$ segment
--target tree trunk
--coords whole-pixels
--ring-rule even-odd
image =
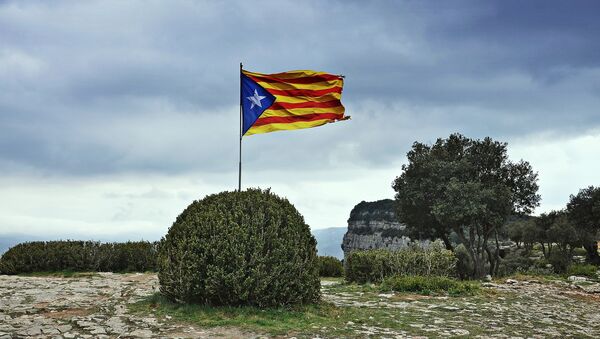
[[[595,240],[594,242],[590,242],[583,245],[584,249],[587,251],[587,255],[588,261],[589,261],[594,264],[600,264],[600,256],[598,252],[598,244]]]
[[[486,247],[485,250],[488,256],[488,260],[490,264],[490,268],[489,273],[491,276],[494,275],[495,269],[496,269],[497,261],[496,257],[491,253],[490,249]]]
[[[548,256],[546,252],[546,248],[544,242],[540,242],[542,249],[544,258],[546,258],[547,260]]]
[[[492,270],[492,275],[497,276],[498,274],[499,267],[500,261],[500,248],[498,234],[497,228],[495,231],[495,239],[496,247],[495,256],[496,260],[495,270]]]
[[[480,256],[474,249],[474,234],[473,230],[470,230],[470,236],[468,240],[462,230],[456,226],[455,231],[459,237],[460,240],[467,250],[467,252],[473,264],[473,278],[482,278],[484,275],[484,266]]]
[[[445,246],[447,250],[454,251],[454,246],[453,248],[452,244],[449,239],[448,236],[444,235],[441,238],[444,243]]]

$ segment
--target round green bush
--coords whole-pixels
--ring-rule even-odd
[[[211,305],[250,305],[262,307],[271,307],[318,302],[320,295],[320,286],[316,248],[316,242],[302,216],[291,203],[267,190],[250,189],[242,192],[224,192],[208,196],[201,200],[195,201],[178,216],[159,246],[158,262],[160,289],[161,293],[173,301]]]

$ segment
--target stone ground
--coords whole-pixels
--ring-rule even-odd
[[[600,338],[600,284],[585,281],[577,285],[558,280],[543,284],[536,280],[509,280],[500,282],[483,284],[483,294],[474,296],[462,297],[434,297],[410,294],[385,294],[374,292],[348,292],[334,285],[324,286],[324,298],[338,306],[359,307],[371,308],[374,312],[379,311],[371,323],[365,324],[354,323],[350,324],[356,332],[381,337],[452,337],[456,336],[486,338]],[[382,322],[386,317],[398,323],[408,323],[411,330],[402,325],[394,328],[375,325]]]
[[[372,309],[374,316],[345,323],[357,337],[373,336],[378,337],[500,337],[509,338],[600,337],[600,285],[583,282],[571,283],[560,281],[543,284],[534,280],[484,283],[484,293],[471,297],[435,297],[401,294],[381,294],[372,289],[352,289],[333,281],[325,281],[323,285],[324,299],[341,307],[354,307]],[[242,338],[257,337],[256,334],[233,328],[202,328],[174,322],[166,317],[158,318],[151,315],[141,316],[128,313],[127,306],[157,291],[158,282],[155,274],[122,274],[100,273],[85,277],[65,278],[41,277],[0,276],[0,339],[34,337],[55,338],[184,337],[202,338],[209,337]]]
[[[240,338],[253,337],[253,334],[230,328],[200,329],[193,326],[179,324],[170,322],[166,319],[158,319],[152,316],[142,317],[129,314],[126,306],[156,292],[158,288],[158,280],[156,274],[124,274],[98,273],[88,277],[74,278],[0,276],[0,339],[37,337],[42,338],[101,338],[134,337],[142,338],[161,337],[209,338],[214,337]]]

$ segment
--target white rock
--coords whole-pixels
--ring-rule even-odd
[[[73,328],[72,327],[71,325],[59,325],[61,326],[57,326],[57,329],[62,333],[68,332],[69,331]]]
[[[519,282],[516,280],[512,279],[508,279],[504,282],[507,284],[514,285],[512,284],[516,284]]]
[[[586,281],[589,280],[585,277],[575,276],[570,276],[569,275],[568,280],[574,282]]]
[[[145,329],[139,329],[130,333],[130,336],[135,337],[145,338],[149,338],[152,337],[153,334],[151,330]]]
[[[462,336],[466,336],[470,334],[471,333],[467,330],[463,329],[455,329],[451,331],[454,335]]]

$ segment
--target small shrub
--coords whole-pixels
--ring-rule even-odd
[[[498,269],[498,276],[507,276],[512,275],[516,273],[523,273],[529,270],[534,264],[534,260],[530,259],[526,250],[518,249],[508,253],[500,262]]]
[[[474,272],[474,267],[473,262],[470,257],[466,248],[462,243],[454,249],[454,253],[457,259],[456,270],[459,278],[463,280],[473,276]]]
[[[570,255],[562,251],[555,249],[549,255],[547,260],[552,266],[555,273],[561,274],[566,272],[568,267],[571,263],[571,259]]]
[[[429,295],[433,293],[447,293],[453,296],[473,295],[477,291],[479,290],[479,286],[477,283],[465,281],[458,281],[458,280],[446,277],[430,276],[426,277],[422,276],[395,276],[386,278],[381,285],[381,289],[385,291],[391,290],[397,292],[411,292]]]
[[[598,272],[599,268],[597,266],[589,264],[573,264],[568,267],[567,271],[567,275],[570,276],[574,275],[577,276],[584,276],[595,279],[598,278]]]
[[[224,192],[208,196],[189,205],[177,218],[161,243],[158,256],[160,292],[172,301],[213,305],[248,305],[262,307],[271,307],[312,303],[320,300],[320,284],[316,251],[316,242],[302,216],[291,203],[267,190],[250,189],[245,191]]]
[[[573,255],[576,256],[587,256],[587,252],[584,248],[580,247],[573,249]]]
[[[409,275],[436,276],[454,276],[456,273],[456,258],[452,251],[447,250],[437,243],[433,243],[430,247],[424,248],[414,245],[408,247],[397,251],[379,250],[354,251],[350,253],[345,260],[345,270],[344,272],[345,280],[349,282],[364,283],[369,282],[378,283],[382,281],[387,277],[398,275],[405,276]]]
[[[338,259],[332,256],[318,256],[319,268],[319,275],[322,277],[341,277],[343,274],[343,266],[342,262]]]

